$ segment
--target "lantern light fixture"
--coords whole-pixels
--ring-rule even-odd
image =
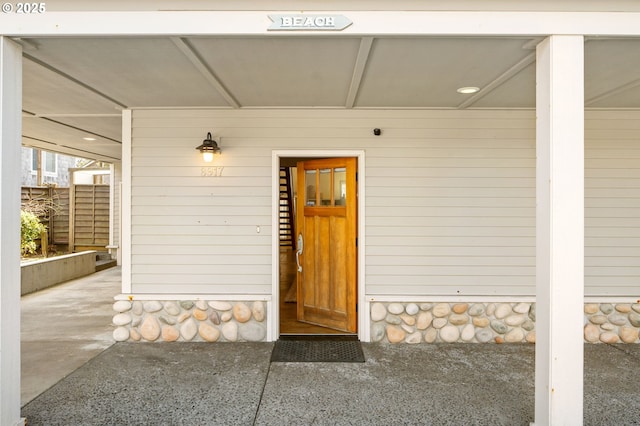
[[[220,153],[221,151],[216,141],[212,139],[212,135],[209,131],[205,140],[203,140],[202,144],[195,148],[202,153],[204,162],[212,162],[214,157],[214,153]]]

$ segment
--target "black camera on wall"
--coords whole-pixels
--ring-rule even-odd
[[[374,135],[379,136],[381,135],[381,129],[379,128],[374,128],[373,131]]]

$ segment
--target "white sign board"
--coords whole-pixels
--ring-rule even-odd
[[[273,22],[267,30],[272,31],[340,31],[351,25],[352,21],[342,15],[309,15],[305,14],[283,15],[280,14],[276,15],[268,15]]]

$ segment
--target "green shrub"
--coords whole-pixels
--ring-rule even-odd
[[[35,215],[27,211],[21,210],[21,255],[34,254],[37,249],[36,241],[40,238],[41,234],[46,228]]]

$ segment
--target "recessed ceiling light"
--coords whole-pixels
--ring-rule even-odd
[[[463,94],[470,94],[477,93],[480,89],[477,87],[462,87],[458,89],[457,88],[457,92]]]
[[[89,137],[83,137],[83,140],[90,141],[95,141],[96,139],[97,138]]]

